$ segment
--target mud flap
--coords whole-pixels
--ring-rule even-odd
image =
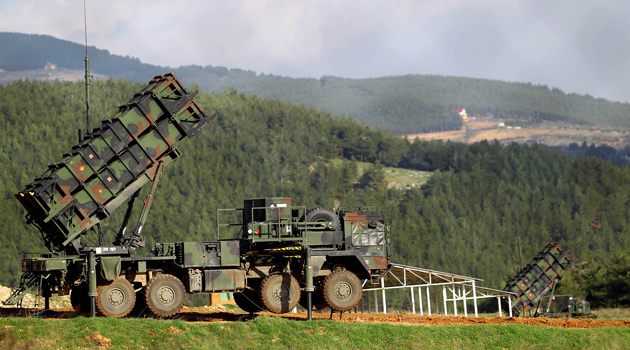
[[[121,257],[117,257],[100,257],[100,273],[102,278],[108,281],[112,281],[120,276],[121,270]]]

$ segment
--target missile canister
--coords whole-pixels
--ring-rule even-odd
[[[119,107],[116,115],[110,119],[105,120],[87,136],[83,143],[75,146],[57,163],[49,165],[47,171],[15,195],[26,209],[28,222],[37,227],[51,252],[63,251],[89,229],[107,217],[145,184],[153,180],[159,161],[167,164],[180,155],[175,145],[181,140],[194,135],[217,116],[206,116],[194,99],[196,93],[189,93],[173,73],[155,77],[126,104]]]
[[[508,282],[506,286],[503,290],[516,293],[512,300],[513,312],[518,315],[524,309],[533,309],[541,298],[552,289],[553,284],[560,279],[563,272],[569,269],[573,266],[573,262],[571,258],[558,243],[549,243],[534,259],[534,261],[517,274],[515,278]]]

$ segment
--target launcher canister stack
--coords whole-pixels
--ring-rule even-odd
[[[111,215],[114,210],[124,203],[149,181],[154,181],[159,164],[165,165],[180,155],[174,145],[184,138],[192,136],[217,116],[208,117],[193,99],[197,93],[189,93],[173,74],[169,73],[155,77],[125,105],[119,107],[116,115],[93,130],[82,143],[75,146],[57,163],[49,165],[47,171],[15,195],[26,209],[28,222],[38,228],[47,247],[52,252],[78,253],[84,245],[81,241],[81,236],[101,221]],[[127,237],[127,245],[135,243]]]
[[[509,281],[503,290],[516,293],[511,302],[514,315],[524,316],[524,311],[535,309],[538,302],[551,290],[554,283],[561,279],[561,274],[573,266],[573,262],[569,256],[558,243],[550,243],[534,258],[533,262],[520,271],[513,280]]]

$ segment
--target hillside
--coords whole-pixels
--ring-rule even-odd
[[[453,109],[465,108],[470,116],[485,117],[489,115],[526,126],[536,125],[546,122],[557,122],[601,128],[630,129],[630,105],[605,100],[587,95],[567,94],[558,89],[524,83],[511,83],[481,79],[426,75],[413,75],[364,79],[351,79],[329,76],[318,78],[292,78],[263,74],[241,69],[209,66],[159,67],[141,63],[138,59],[113,55],[106,50],[90,47],[90,60],[92,73],[120,78],[134,82],[144,82],[147,77],[173,70],[186,85],[197,83],[206,91],[219,93],[228,87],[263,98],[274,98],[308,107],[326,110],[336,116],[351,116],[356,120],[373,128],[388,129],[397,135],[458,130],[463,126],[462,118]],[[82,71],[85,49],[82,45],[42,35],[31,35],[15,33],[0,33],[0,68],[10,72],[41,69],[49,62],[54,63],[60,68]],[[7,73],[0,73],[1,82]]]
[[[308,207],[342,205],[375,204],[391,224],[394,262],[483,278],[485,287],[501,288],[518,264],[518,236],[523,243],[523,258],[528,260],[550,241],[558,241],[580,262],[589,262],[568,288],[584,296],[593,295],[593,305],[626,305],[628,287],[606,289],[609,281],[630,271],[630,259],[624,258],[630,249],[630,195],[622,190],[630,181],[630,169],[617,167],[598,158],[573,157],[566,154],[553,152],[541,145],[523,146],[484,141],[470,145],[420,141],[413,142],[358,124],[350,118],[334,118],[331,114],[275,100],[259,98],[227,89],[222,95],[202,93],[196,98],[206,112],[218,112],[219,118],[199,135],[180,146],[183,156],[167,168],[145,229],[150,247],[154,241],[209,240],[216,238],[216,208],[241,207],[243,199],[268,196],[290,196],[294,203]],[[25,223],[23,210],[13,194],[42,173],[48,163],[56,162],[76,141],[76,129],[83,124],[83,85],[79,83],[45,83],[24,81],[0,87],[0,127],[5,131],[0,143],[0,213],[0,254],[8,258],[0,261],[0,284],[16,286],[18,280],[22,253],[45,251],[34,230]],[[93,84],[93,120],[104,119],[142,86],[111,79]],[[387,188],[385,167],[395,167],[434,173],[423,187]],[[123,212],[117,212],[103,224],[110,242],[122,219]],[[360,174],[358,161],[376,163]],[[390,299],[395,303],[407,303],[408,294]],[[340,157],[347,161],[333,162],[328,160]]]

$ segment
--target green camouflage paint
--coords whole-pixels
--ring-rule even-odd
[[[212,267],[225,266],[236,267],[240,266],[240,242],[237,240],[226,240],[222,241],[200,241],[180,242],[174,243],[174,254],[176,257],[176,262],[179,266],[187,268],[194,267]]]
[[[235,291],[244,289],[246,285],[245,276],[245,271],[241,269],[225,269],[221,270],[204,270],[204,291],[208,292],[212,292]]]
[[[136,191],[125,191],[130,187],[137,189],[153,179],[159,161],[169,162],[180,155],[174,145],[185,137],[191,137],[217,116],[207,117],[194,100],[195,93],[188,93],[173,73],[155,77],[125,105],[119,107],[118,112],[113,118],[104,121],[88,135],[83,143],[73,147],[70,153],[64,155],[61,162],[49,165],[48,170],[15,195],[28,212],[27,218],[41,233],[50,250],[54,252],[67,250],[70,243],[109,215]]]

